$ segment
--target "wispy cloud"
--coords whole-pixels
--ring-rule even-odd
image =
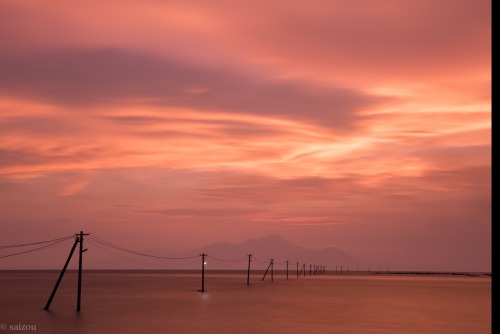
[[[128,240],[139,232],[152,238],[164,233],[174,245],[189,232],[193,243],[237,239],[277,232],[301,242],[338,245],[357,252],[376,253],[381,256],[408,255],[420,244],[431,252],[466,253],[469,259],[488,259],[491,199],[491,5],[489,1],[462,0],[404,1],[322,1],[281,3],[265,1],[105,1],[68,2],[53,0],[42,2],[3,1],[0,5],[0,198],[6,237],[13,238],[17,229],[50,228],[100,229],[111,233],[120,224],[123,238]]]

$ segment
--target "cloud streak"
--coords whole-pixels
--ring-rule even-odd
[[[132,242],[138,234],[152,242],[136,246],[160,249],[167,242],[179,248],[221,241],[240,241],[276,232],[304,246],[318,245],[335,246],[364,258],[367,254],[392,262],[418,266],[433,258],[427,269],[452,268],[456,270],[490,270],[491,228],[491,4],[487,1],[452,0],[422,1],[293,1],[286,5],[265,1],[189,1],[185,2],[153,1],[88,1],[77,4],[54,0],[42,3],[3,1],[0,6],[0,200],[5,227],[1,237],[11,242],[30,230],[37,237],[50,230],[88,230]],[[468,258],[461,268],[455,258]]]
[[[204,111],[223,111],[229,113],[243,113],[297,119],[333,127],[346,127],[356,115],[356,112],[373,104],[379,99],[348,88],[330,88],[317,85],[306,85],[300,81],[282,80],[274,80],[263,77],[243,75],[218,69],[204,68],[177,60],[151,56],[125,50],[111,49],[92,49],[90,50],[62,50],[0,60],[0,70],[3,74],[0,83],[2,90],[14,96],[81,108],[118,103],[125,104],[129,102],[139,101],[171,108],[189,108]]]

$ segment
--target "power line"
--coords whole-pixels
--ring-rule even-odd
[[[140,252],[123,247],[93,236],[89,236],[88,239],[89,238],[96,243],[100,244],[101,246],[105,246],[117,250],[137,255],[154,258],[169,260],[178,260],[191,259],[199,257],[199,255],[186,257],[169,257],[153,255]]]
[[[23,244],[10,245],[6,245],[0,246],[0,249],[11,248],[21,247],[30,246],[41,244],[54,242],[62,240],[68,240],[69,238],[73,238],[73,235],[69,236],[67,236],[54,239],[50,240],[36,242]]]
[[[238,263],[242,264],[241,260],[240,262],[231,262],[218,260],[211,257],[207,255],[206,257],[207,259],[207,264],[208,262],[208,261],[212,261],[211,264],[215,264],[219,266],[224,266],[228,268],[233,266],[237,264]]]
[[[126,260],[141,264],[146,264],[151,265],[151,263],[149,263],[136,259],[131,258],[122,254],[120,254],[108,248],[102,246],[91,240],[87,240],[88,243],[104,251],[119,257],[126,259]]]
[[[3,258],[10,257],[18,255],[32,252],[46,248],[59,244],[72,238],[73,238],[72,236],[52,243],[48,245],[47,245],[32,249],[16,253],[9,254],[0,256],[0,258]]]
[[[220,259],[210,255],[208,255],[208,258],[213,259],[217,261],[226,262],[234,262],[232,263],[246,261],[246,257],[241,258],[237,259]]]
[[[252,260],[253,261],[260,263],[265,264],[269,263],[269,261],[264,261],[259,259],[254,256]]]
[[[139,256],[165,260],[190,260],[198,258],[200,255],[181,257],[171,257],[154,255],[129,249],[91,235],[89,235],[87,239],[91,244],[103,250],[111,253],[117,256],[121,256],[131,261],[140,262],[140,261],[120,255],[112,251],[113,250],[127,253]],[[46,244],[48,244],[43,246],[19,252],[4,255],[0,255],[0,259],[33,252],[61,244],[66,241],[75,237],[74,235],[54,239],[22,244],[6,245],[0,246],[0,250],[3,249],[25,247]],[[224,259],[211,256],[207,257],[221,264],[226,263],[229,265],[231,263],[239,263],[246,261],[246,257],[234,259]],[[267,264],[269,261],[264,261],[254,257],[252,260],[258,263]],[[275,262],[275,264],[284,264],[287,262]]]

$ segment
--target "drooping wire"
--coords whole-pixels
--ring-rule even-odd
[[[230,262],[234,263],[238,262],[242,262],[246,261],[247,258],[245,257],[237,259],[220,259],[216,257],[209,255],[207,255],[207,258],[217,260],[215,261],[226,262]]]
[[[264,264],[267,264],[271,261],[264,261],[259,259],[255,257],[253,257],[252,260],[253,261]]]
[[[72,236],[52,243],[48,245],[46,245],[32,249],[20,252],[14,253],[9,254],[0,256],[0,258],[12,257],[13,256],[19,255],[36,251],[54,246],[64,242],[74,237]]]
[[[111,250],[111,249],[145,257],[168,260],[189,260],[199,258],[200,255],[184,257],[169,257],[153,255],[136,251],[120,246],[99,238],[92,235],[88,235],[87,240],[88,242],[101,249],[109,252],[115,255],[120,256]],[[61,244],[66,241],[75,237],[74,235],[72,235],[54,239],[30,243],[0,246],[0,249],[14,248],[31,246],[49,243],[43,246],[20,252],[13,253],[0,256],[0,258],[5,258],[28,253],[51,247]],[[212,256],[206,256],[209,258],[217,262],[234,263],[246,261],[246,257],[235,259],[223,259]],[[263,261],[253,256],[252,261],[268,265],[269,261]],[[139,261],[122,256],[130,261],[141,262]],[[284,264],[287,262],[274,262],[274,264]]]
[[[154,265],[156,264],[146,262],[126,256],[123,254],[121,254],[105,246],[99,244],[92,240],[85,240],[90,244],[104,251],[119,257],[126,259],[126,260],[140,264]]]
[[[88,243],[108,253],[112,254],[116,256],[138,264],[151,266],[156,267],[161,266],[160,262],[153,262],[145,261],[127,256],[122,253],[120,253],[113,249],[107,246],[101,245],[92,240],[87,240]],[[177,269],[183,268],[187,266],[191,266],[194,264],[199,262],[199,255],[193,258],[176,264]]]
[[[96,237],[94,236],[87,236],[93,241],[101,245],[121,251],[137,255],[154,258],[169,260],[180,260],[191,259],[199,257],[199,255],[186,257],[169,257],[153,255],[145,253],[132,250],[112,243]]]
[[[0,246],[0,249],[13,248],[31,246],[41,244],[50,243],[62,240],[67,240],[74,237],[72,234],[71,236],[67,236],[54,239],[50,240],[36,242],[23,244],[10,245],[6,245]]]
[[[240,266],[243,262],[244,261],[237,260],[239,261],[225,260],[224,260],[212,257],[212,256],[207,255],[207,262],[211,261],[212,264],[215,264],[219,266],[232,267],[233,267],[236,265]]]
[[[191,267],[195,265],[199,264],[200,260],[198,259],[192,259],[178,263],[176,263],[176,269],[182,269],[187,267]]]

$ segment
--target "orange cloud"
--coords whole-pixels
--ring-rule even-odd
[[[5,236],[15,237],[16,231],[46,227],[60,229],[94,229],[113,234],[119,224],[124,240],[131,240],[139,232],[151,238],[165,234],[174,245],[189,232],[193,243],[221,239],[239,239],[275,231],[309,244],[335,244],[359,252],[383,256],[411,254],[413,247],[424,244],[431,254],[445,247],[448,253],[475,254],[469,258],[488,259],[491,193],[491,3],[482,1],[326,1],[280,3],[260,1],[191,1],[179,3],[151,1],[88,1],[76,4],[56,0],[43,3],[4,1],[0,5],[0,189],[1,213],[8,223]]]

